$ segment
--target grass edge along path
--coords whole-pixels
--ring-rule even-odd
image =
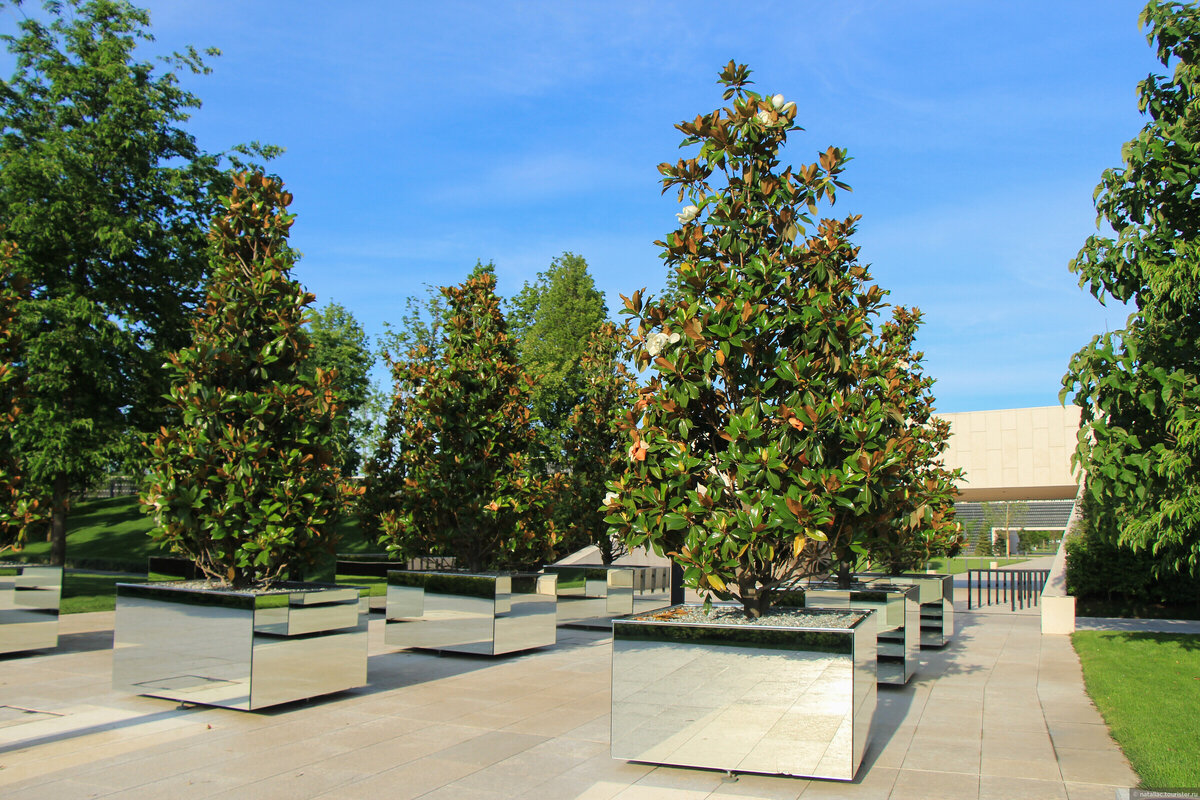
[[[1086,689],[1146,789],[1165,790],[1200,787],[1200,714],[1195,713],[1200,707],[1200,635],[1098,631],[1078,631],[1072,635],[1072,642],[1081,662]]]

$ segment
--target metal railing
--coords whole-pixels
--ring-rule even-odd
[[[969,569],[968,574],[968,609],[1008,602],[1012,611],[1038,605],[1040,595],[1049,576],[1050,569]]]

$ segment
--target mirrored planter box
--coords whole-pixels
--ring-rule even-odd
[[[614,617],[666,606],[669,602],[669,588],[660,577],[661,568],[644,566],[571,564],[573,565],[548,565],[543,571],[557,576],[557,620],[560,625],[609,629]]]
[[[286,582],[270,593],[224,590],[172,584],[118,584],[114,632],[113,689],[196,704],[253,710],[366,685],[367,669],[367,608],[360,600],[360,587]]]
[[[865,573],[855,577],[865,582],[878,583],[911,584],[917,586],[919,591],[921,626],[920,645],[925,648],[943,647],[952,640],[954,632],[954,576],[949,574],[925,573],[905,573],[894,575]]]
[[[921,624],[918,586],[857,582],[849,589],[839,588],[836,584],[810,583],[804,586],[805,606],[828,608],[872,609],[876,611],[875,617],[877,632],[878,683],[903,686],[914,674],[919,663],[920,631]]]
[[[393,646],[487,655],[496,655],[554,645],[557,637],[556,607],[557,575],[537,573],[474,573],[439,571],[393,571],[388,572],[385,642]]]
[[[58,627],[63,567],[22,564],[0,564],[0,654],[56,647],[58,643]]]
[[[853,780],[865,751],[869,727],[876,704],[876,631],[871,612],[818,609],[788,609],[788,624],[693,623],[671,620],[672,612],[700,608],[696,606],[674,606],[613,621],[611,754],[615,759],[733,771]]]

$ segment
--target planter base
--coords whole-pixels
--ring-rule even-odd
[[[919,663],[920,635],[920,623],[919,589],[915,586],[876,583],[868,584],[856,584],[852,589],[842,589],[833,584],[811,583],[804,586],[805,605],[824,608],[875,609],[877,626],[878,683],[892,685],[905,685],[914,673]]]
[[[618,759],[722,770],[852,780],[865,752],[869,726],[876,704],[876,627],[869,611],[850,628],[817,628],[681,623],[654,619],[650,613],[614,620],[611,754]],[[822,609],[809,612],[837,614],[836,610]]]
[[[367,612],[358,587],[305,584],[282,584],[290,592],[262,594],[173,586],[169,584],[117,584],[117,604],[114,631],[113,688],[138,694],[242,710],[253,710],[366,685],[367,661]]]
[[[63,567],[16,564],[0,565],[0,653],[10,653],[57,647],[58,642],[58,627]]]

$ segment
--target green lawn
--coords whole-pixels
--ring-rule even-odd
[[[995,561],[999,567],[1003,567],[1024,562],[1026,558],[1000,558],[989,556],[959,556],[951,558],[939,558],[929,561],[929,569],[933,569],[940,573],[949,574],[959,574],[964,573],[971,569],[988,569],[991,562]]]
[[[115,609],[115,584],[119,582],[130,583],[142,583],[146,581],[146,576],[67,570],[64,575],[60,613],[67,614],[100,611],[110,611]]]
[[[141,512],[136,497],[121,497],[79,501],[74,504],[68,517],[67,559],[73,563],[101,568],[145,572],[148,556],[161,552],[148,536],[151,525],[150,518]],[[50,546],[47,541],[30,541],[19,555],[23,561],[44,561],[48,558]]]
[[[1194,712],[1200,708],[1200,635],[1082,631],[1071,636],[1081,661],[1087,690],[1146,789],[1163,789],[1200,786],[1200,715]]]
[[[165,554],[149,537],[151,519],[141,511],[136,496],[79,501],[74,504],[68,517],[67,560],[83,568],[145,572],[149,555]],[[379,545],[363,537],[357,519],[349,518],[340,522],[334,529],[340,538],[338,552],[367,553],[383,550]],[[23,561],[44,561],[48,558],[50,546],[47,541],[31,541],[26,544],[19,557]]]

